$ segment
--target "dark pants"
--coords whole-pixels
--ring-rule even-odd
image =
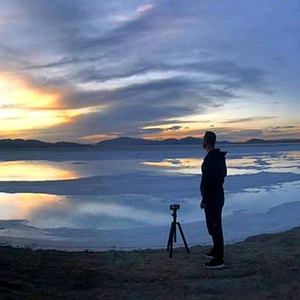
[[[205,209],[205,213],[206,221],[208,232],[212,237],[213,243],[213,248],[214,258],[222,260],[224,256],[224,242],[222,226],[222,208],[224,207],[211,207]]]

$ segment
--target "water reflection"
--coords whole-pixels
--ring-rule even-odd
[[[26,193],[20,193],[14,194],[0,193],[0,219],[29,219],[33,211],[49,209],[51,207],[57,206],[62,207],[62,199],[65,198],[55,195],[42,194]]]
[[[136,195],[116,196],[93,196],[89,195],[77,196],[61,196],[44,194],[24,193],[8,194],[4,193],[0,193],[0,220],[26,220],[30,226],[41,228],[82,228],[105,229],[107,230],[151,226],[159,226],[169,222],[168,211],[169,206],[164,203],[153,203],[152,197],[144,197],[144,201],[133,204],[132,201]],[[121,198],[124,203],[119,203]],[[137,198],[143,198],[140,194]]]
[[[171,221],[171,213],[169,209],[169,205],[175,202],[181,204],[181,208],[179,212],[179,220],[184,223],[196,222],[204,219],[203,211],[199,211],[199,197],[193,198],[181,198],[172,197],[172,199],[162,198],[156,198],[145,195],[135,195],[129,194],[121,195],[99,196],[84,195],[80,196],[60,196],[41,194],[10,194],[0,193],[0,219],[16,219],[27,220],[29,225],[40,228],[87,228],[111,230],[118,229],[169,225]],[[272,207],[285,203],[296,201],[299,194],[300,186],[300,182],[291,182],[273,186],[267,189],[252,189],[242,193],[226,193],[226,204],[224,210],[224,216],[228,216],[239,212],[248,213],[265,213]]]
[[[162,168],[167,172],[171,172],[189,174],[199,174],[200,170],[200,166],[202,162],[202,160],[201,159],[189,158],[179,158],[177,159],[166,159],[162,161],[150,162],[142,162],[142,164],[151,167],[158,167]]]
[[[273,185],[266,188],[259,188],[247,189],[246,192],[240,193],[230,193],[226,195],[226,204],[224,208],[224,215],[230,215],[233,213],[238,213],[242,212],[247,213],[265,213],[271,208],[282,204],[291,202],[298,201],[298,199],[300,188],[300,181],[296,181],[294,182],[287,182],[277,185]]]
[[[166,159],[162,161],[150,162],[143,162],[144,165],[151,167],[159,167],[162,171],[170,173],[184,174],[199,175],[201,172],[201,165],[204,159],[188,158],[184,158],[180,159]],[[261,171],[255,167],[255,159],[251,158],[241,158],[239,159],[228,159],[227,161],[228,171],[228,175],[242,175],[259,173]]]
[[[59,180],[67,180],[100,175],[107,176],[107,175],[124,174],[136,171],[156,171],[176,175],[199,175],[201,172],[200,168],[203,158],[185,157],[182,158],[167,158],[160,160],[142,161],[135,159],[122,159],[122,169],[118,160],[79,161],[64,161],[60,162],[44,161],[10,161],[0,162],[0,181],[36,181]],[[289,172],[293,173],[300,174],[300,152],[291,152],[272,155],[268,155],[262,154],[245,156],[227,157],[228,175],[246,175],[258,173],[262,171],[269,172],[285,173]]]
[[[262,171],[285,173],[289,172],[297,174],[300,174],[300,152],[293,152],[291,153],[286,153],[276,156],[266,155],[248,156],[232,158],[228,157],[227,159],[228,175],[243,175],[256,174]],[[170,159],[169,158],[159,161],[147,161],[141,163],[144,165],[155,168],[160,168],[163,172],[179,174],[187,174],[198,175],[201,173],[200,169],[203,159],[197,158],[186,158]]]
[[[106,160],[84,161],[67,161],[68,156],[65,161],[58,162],[54,161],[39,160],[25,161],[0,161],[0,181],[37,181],[60,180],[68,180],[101,175],[103,176],[119,174],[124,174],[141,169],[142,169],[138,160],[130,159],[123,159],[121,169],[119,160]]]
[[[56,163],[36,161],[12,161],[8,162],[0,162],[0,181],[37,181],[54,180],[58,180],[75,179],[80,177],[80,174],[70,168],[68,169],[60,164]]]
[[[83,190],[87,195],[61,196],[41,194],[26,194],[22,193],[10,194],[0,193],[0,219],[27,219],[30,225],[47,228],[59,227],[82,228],[113,229],[150,226],[169,225],[171,220],[169,205],[175,203],[183,204],[179,216],[182,222],[192,222],[204,219],[203,213],[199,212],[199,196],[193,198],[184,193],[180,195],[167,188],[163,181],[164,176],[159,176],[159,182],[152,178],[148,183],[146,179],[140,189],[136,189],[136,194],[128,194],[133,193],[128,183],[126,176],[118,176],[128,174],[134,178],[141,173],[145,176],[151,176],[160,172],[177,176],[188,174],[199,175],[202,158],[197,158],[195,153],[191,157],[158,159],[153,157],[146,161],[142,161],[140,157],[135,159],[80,161],[62,161],[58,162],[42,161],[22,161],[0,162],[0,181],[32,181],[59,180],[73,179],[95,175],[104,176],[98,181],[105,187],[106,182],[113,183],[115,190],[110,194],[110,188],[106,189],[107,194],[101,194],[105,189],[99,189],[99,194],[90,195],[90,180],[85,180],[87,186],[83,186]],[[287,153],[254,154],[248,155],[236,153],[227,157],[228,175],[244,175],[262,172],[287,172],[300,173],[300,151]],[[273,191],[269,189],[254,189],[241,193],[227,193],[227,202],[224,214],[228,215],[235,211],[256,212],[266,211],[269,207],[286,202],[291,202],[298,199],[300,184],[293,183],[280,186]],[[167,177],[170,185],[181,182],[183,191],[189,186],[183,183],[190,181],[189,177],[182,176],[183,180],[173,177]],[[40,186],[39,182],[37,192],[44,192],[43,187],[47,188],[48,182]],[[30,187],[33,182],[27,182],[25,187]],[[11,191],[15,191],[14,187],[18,185],[11,184]],[[92,181],[91,186],[97,183],[97,178]],[[239,178],[247,182],[247,176]],[[48,193],[58,191],[50,188]],[[63,186],[65,182],[60,182],[57,186]],[[118,180],[116,187],[114,180]],[[251,182],[251,187],[255,183]]]

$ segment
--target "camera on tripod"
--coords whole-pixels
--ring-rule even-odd
[[[169,252],[169,257],[172,258],[173,247],[173,243],[176,243],[177,241],[176,227],[177,225],[180,233],[187,252],[189,254],[190,252],[180,223],[181,222],[177,221],[177,210],[180,209],[180,205],[178,204],[172,204],[174,205],[170,205],[170,210],[174,211],[173,212],[171,215],[173,218],[173,222],[172,220],[170,230],[167,247],[167,251]]]
[[[176,210],[180,209],[180,205],[178,204],[172,204],[174,205],[170,205],[170,210],[176,211]]]

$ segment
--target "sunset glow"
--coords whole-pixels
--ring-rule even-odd
[[[183,158],[181,159],[166,159],[162,161],[156,162],[143,162],[144,165],[156,167],[169,168],[196,168],[198,172],[201,164],[201,159],[187,158]]]
[[[31,87],[25,81],[21,79],[17,79],[11,76],[4,75],[0,75],[0,103],[1,107],[8,107],[12,106],[20,108],[32,108],[47,109],[59,106],[60,95],[58,91],[44,90],[41,88],[39,89]]]
[[[28,218],[29,215],[35,212],[35,210],[41,209],[45,209],[47,207],[51,207],[57,205],[62,205],[59,201],[59,197],[55,195],[39,194],[28,193],[12,194],[8,194],[0,193],[0,207],[1,205],[0,218],[3,219],[23,219]]]
[[[57,125],[71,122],[74,117],[90,113],[99,110],[101,107],[92,107],[75,109],[61,108],[61,99],[64,95],[64,91],[55,90],[31,87],[24,81],[7,76],[2,75],[0,78],[0,127],[6,130],[1,132],[4,136],[6,131],[8,136],[14,136],[22,135],[22,131],[38,129],[43,129],[50,128]]]
[[[36,162],[32,161],[13,161],[11,162],[0,162],[0,181],[39,181],[62,180],[78,179],[81,176],[72,170],[66,170],[49,163]]]
[[[45,5],[23,0],[17,1],[0,2],[1,19],[0,24],[0,114],[1,138],[28,138],[54,142],[60,140],[89,143],[122,136],[151,139],[182,138],[189,136],[199,137],[207,130],[214,130],[220,140],[243,141],[253,138],[272,139],[300,139],[300,92],[299,88],[300,64],[298,47],[299,35],[299,23],[296,13],[299,5],[294,1],[272,3],[265,0],[230,5],[225,1],[215,6],[209,2],[179,1],[176,5],[160,0],[153,2],[127,1],[125,6],[116,1],[78,0],[70,6],[66,1],[46,1]],[[246,10],[249,17],[243,17]]]

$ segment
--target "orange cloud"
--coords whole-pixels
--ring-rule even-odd
[[[44,129],[52,127],[57,125],[71,122],[74,117],[84,114],[87,114],[102,109],[99,107],[95,107],[76,109],[69,109],[64,107],[63,100],[66,94],[66,90],[47,87],[36,87],[25,78],[19,77],[15,77],[5,74],[0,74],[0,127],[6,130],[2,131],[2,136],[10,137],[14,137],[26,130]]]
[[[59,107],[60,100],[63,95],[63,91],[57,89],[44,87],[42,88],[34,87],[30,85],[29,81],[24,78],[20,77],[16,77],[10,76],[6,74],[0,74],[0,106],[16,107],[23,108],[33,108],[46,109],[55,107]]]

